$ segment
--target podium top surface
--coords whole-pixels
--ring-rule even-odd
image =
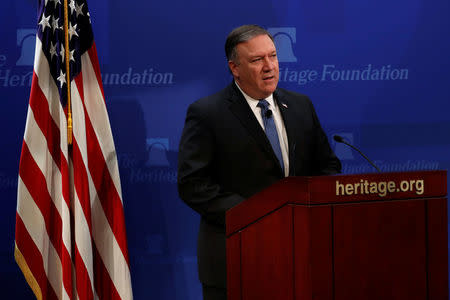
[[[286,204],[291,204],[309,206],[358,202],[385,201],[408,199],[441,198],[447,196],[447,171],[441,170],[437,171],[422,171],[342,175],[303,177],[289,177],[285,178],[227,211],[226,216],[226,230],[227,236],[278,208]]]

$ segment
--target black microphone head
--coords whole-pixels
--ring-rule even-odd
[[[272,116],[272,112],[269,108],[269,110],[267,110],[265,114],[267,118],[270,118]]]
[[[333,138],[336,142],[343,143],[344,141],[343,137],[342,137],[338,135],[334,135]]]

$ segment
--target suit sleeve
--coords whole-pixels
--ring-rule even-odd
[[[321,125],[315,110],[311,102],[309,102],[311,106],[312,115],[315,128],[315,142],[316,146],[315,157],[315,164],[317,167],[317,175],[329,175],[336,174],[341,172],[341,163],[334,153],[331,148],[327,137]]]
[[[225,226],[225,215],[226,211],[244,200],[243,196],[224,190],[214,179],[214,137],[213,130],[206,120],[206,112],[202,112],[201,106],[197,103],[192,103],[188,109],[185,124],[182,135],[179,148],[178,167],[178,190],[180,198],[188,205],[202,216],[208,222],[221,226]]]

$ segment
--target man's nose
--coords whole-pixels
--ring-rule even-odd
[[[269,71],[273,69],[275,64],[275,63],[270,56],[268,56],[264,58],[264,63],[263,70],[265,71]]]

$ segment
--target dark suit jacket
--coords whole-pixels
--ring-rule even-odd
[[[242,94],[233,82],[223,90],[211,96],[200,99],[189,106],[179,149],[178,180],[178,187],[180,198],[201,215],[198,243],[198,264],[200,281],[212,286],[226,287],[225,214],[227,210],[276,182],[284,177],[279,163],[263,130]],[[306,96],[278,88],[274,93],[274,98],[280,109],[287,133],[289,149],[289,176],[332,174],[340,172],[341,164],[330,148],[327,138],[322,129],[312,104]]]

